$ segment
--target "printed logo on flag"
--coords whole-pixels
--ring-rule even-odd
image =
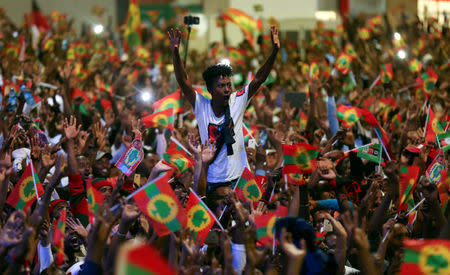
[[[178,211],[177,203],[170,196],[161,193],[154,196],[148,203],[147,207],[150,217],[160,223],[167,223],[175,219],[176,219]]]
[[[187,214],[188,219],[187,220],[187,224],[188,228],[192,228],[193,229],[197,232],[201,231],[210,225],[211,219],[210,215],[206,212],[204,208],[201,204],[197,204],[190,209]]]
[[[25,184],[24,188],[21,188],[20,191],[20,198],[25,202],[27,202],[35,198],[34,184],[29,184],[27,183],[33,182],[33,178],[30,176],[24,180]]]
[[[118,169],[128,176],[134,171],[143,159],[144,158],[144,154],[142,150],[142,141],[139,139],[135,139],[125,153],[121,157],[117,162],[115,165]]]

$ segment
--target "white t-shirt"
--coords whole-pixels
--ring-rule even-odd
[[[229,181],[234,180],[240,177],[244,167],[249,167],[244,144],[243,133],[243,119],[246,108],[248,104],[248,85],[231,95],[229,100],[230,114],[234,124],[234,136],[235,142],[232,146],[233,150],[233,155],[228,156],[226,143],[223,145],[220,152],[215,160],[209,167],[207,175],[207,181],[212,183]],[[226,116],[216,117],[211,105],[211,101],[196,92],[196,98],[194,112],[197,121],[201,139],[203,145],[207,141],[215,141],[219,138],[220,127],[224,122]]]

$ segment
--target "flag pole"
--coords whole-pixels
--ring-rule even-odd
[[[251,133],[244,123],[243,122],[243,126],[249,135],[253,140],[255,140],[256,143],[256,140]]]
[[[31,159],[27,154],[27,157],[31,165],[32,179],[33,179],[34,187],[36,195],[37,201],[41,200],[40,199],[38,193],[37,186],[34,173],[34,167]]]
[[[171,135],[170,139],[183,149],[188,155],[192,157],[192,153],[189,152],[179,141],[172,136]]]
[[[429,119],[429,115],[431,104],[428,106],[426,119],[424,132],[423,134],[423,138],[425,138],[427,129],[427,124]]]
[[[374,130],[379,140],[380,141],[383,148],[390,162],[391,158],[381,138],[376,128],[374,128]]]
[[[228,205],[225,205],[224,209],[223,209],[221,214],[220,215],[218,219],[219,220],[221,219],[226,210]],[[235,192],[235,190],[242,176],[242,172],[241,175],[238,179],[234,187],[233,188],[233,192]]]
[[[209,208],[201,199],[192,188],[189,188],[190,192],[202,203],[202,206],[204,206],[208,212],[213,218],[223,232],[225,232],[225,230],[223,226],[221,224],[219,220],[216,216]],[[230,241],[231,243],[231,241],[227,234],[227,237]]]
[[[381,173],[381,162],[382,156],[381,158],[382,154],[382,150],[381,150],[377,153],[379,153],[378,168],[378,173],[382,174]]]

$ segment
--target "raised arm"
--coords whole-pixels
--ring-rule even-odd
[[[258,89],[261,85],[267,78],[274,64],[276,57],[277,54],[280,47],[280,43],[278,35],[278,30],[275,26],[271,26],[271,35],[273,47],[272,53],[266,61],[262,66],[257,72],[254,78],[250,83],[249,86],[249,96],[248,94],[249,99],[255,95]]]
[[[195,92],[191,84],[181,60],[179,53],[179,48],[181,37],[181,32],[177,29],[175,30],[171,28],[168,32],[168,38],[169,36],[171,50],[173,54],[173,63],[175,75],[182,92],[192,106],[195,109]]]

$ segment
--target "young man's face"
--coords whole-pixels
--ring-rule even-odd
[[[230,96],[232,92],[232,88],[231,81],[230,77],[226,76],[220,76],[217,80],[213,85],[212,90],[212,97],[218,102],[224,102],[224,105],[228,104],[228,101]]]

